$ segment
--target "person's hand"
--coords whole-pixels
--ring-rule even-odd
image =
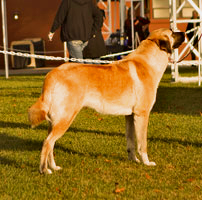
[[[136,26],[139,22],[138,18],[134,24]]]
[[[54,35],[54,33],[49,32],[48,37],[49,41],[52,41],[52,39]]]

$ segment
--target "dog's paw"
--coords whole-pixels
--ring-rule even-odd
[[[59,166],[56,166],[52,169],[56,171],[63,169]]]
[[[156,166],[156,163],[155,162],[151,162],[148,161],[143,163],[146,165],[149,166]]]
[[[51,170],[47,168],[48,169],[44,169],[40,168],[40,170],[39,170],[41,174],[52,174],[52,171]]]
[[[40,167],[39,172],[42,174],[52,174],[52,173],[51,169],[45,168]]]
[[[140,161],[135,155],[135,157],[134,161],[138,163],[140,163]]]
[[[47,169],[46,172],[46,174],[52,174],[52,171],[49,169]]]
[[[156,163],[155,162],[151,162],[149,161],[147,153],[142,153],[142,156],[141,157],[144,164],[148,166],[156,166]]]

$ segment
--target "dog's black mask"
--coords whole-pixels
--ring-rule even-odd
[[[183,32],[174,32],[173,31],[172,36],[174,39],[173,49],[174,48],[178,48],[182,43],[183,41],[184,43],[185,37],[185,33]]]

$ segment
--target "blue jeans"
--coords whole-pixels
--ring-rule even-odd
[[[80,40],[75,40],[67,42],[67,46],[69,53],[72,58],[83,59],[83,55],[82,53],[83,49],[87,46],[88,42],[89,41],[85,42],[84,42]]]

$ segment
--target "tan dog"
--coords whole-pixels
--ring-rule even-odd
[[[172,49],[178,47],[185,39],[184,33],[180,32],[175,33],[168,29],[160,29],[151,33],[149,37],[141,43],[137,49],[123,60],[106,65],[98,65],[71,63],[66,63],[48,73],[45,79],[42,94],[35,104],[33,104],[29,110],[29,119],[32,125],[35,126],[45,119],[49,121],[51,126],[49,130],[49,134],[47,138],[44,142],[41,154],[40,169],[40,173],[52,173],[48,166],[54,170],[58,170],[61,168],[55,164],[53,153],[54,144],[67,130],[78,113],[84,106],[90,107],[101,113],[126,116],[126,128],[127,148],[129,159],[140,162],[135,155],[135,147],[134,138],[136,135],[137,143],[137,150],[143,163],[154,167],[155,163],[149,161],[147,153],[147,129],[150,112],[155,102],[157,89],[158,85],[167,66],[169,57]]]

